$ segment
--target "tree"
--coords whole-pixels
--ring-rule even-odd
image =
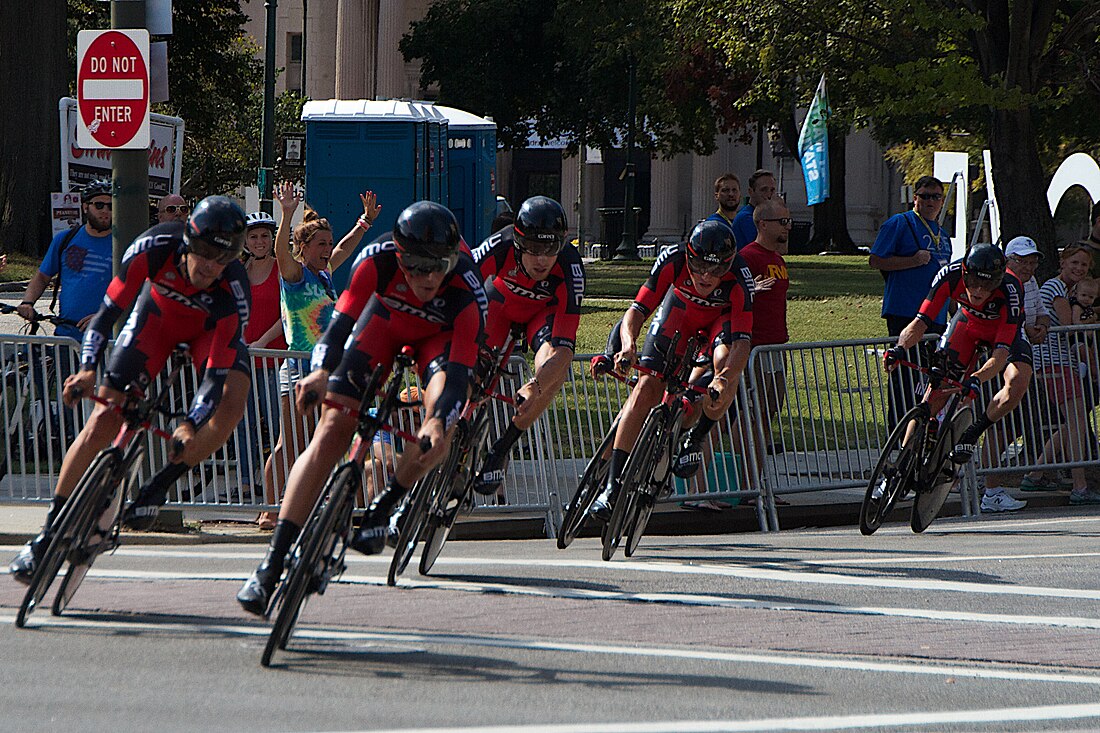
[[[678,25],[738,61],[758,70],[753,91],[741,103],[807,101],[810,86],[823,70],[827,74],[835,110],[844,124],[869,125],[880,142],[926,144],[961,130],[989,142],[1005,238],[1027,233],[1050,255],[1054,253],[1054,227],[1044,196],[1055,152],[1060,155],[1098,137],[1100,122],[1095,110],[1100,88],[1099,4],[1085,0],[948,0],[942,3],[925,0],[807,0],[796,3],[784,0],[765,5],[741,0],[719,3],[709,0],[676,0]],[[714,33],[720,25],[727,33]]]
[[[50,192],[59,190],[59,160],[58,99],[65,94],[67,83],[64,6],[54,2],[26,3],[0,3],[0,123],[0,250],[36,254],[48,244],[50,237]]]

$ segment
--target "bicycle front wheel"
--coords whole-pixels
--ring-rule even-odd
[[[460,458],[465,454],[468,460],[472,457],[473,450],[467,447],[469,436],[468,428],[464,422],[460,422],[452,443],[448,456],[439,469],[441,476],[450,477],[462,475],[466,477],[460,495],[455,496],[453,488],[437,492],[435,500],[427,517],[419,566],[419,573],[424,576],[429,573],[447,540],[459,513],[465,504],[472,489],[473,475],[473,465],[467,465],[465,473],[458,471]]]
[[[416,547],[425,529],[429,508],[433,502],[433,497],[441,490],[445,479],[439,470],[433,470],[415,484],[406,500],[406,505],[399,520],[399,528],[397,546],[387,573],[387,585],[394,586],[398,577],[403,573],[414,555]]]
[[[328,481],[315,508],[295,545],[281,591],[279,609],[261,659],[261,666],[268,667],[276,649],[285,649],[307,596],[315,591],[328,570],[337,544],[342,537],[345,541],[350,528],[351,509],[355,494],[361,484],[361,475],[358,464],[346,463],[338,469]]]
[[[33,575],[16,617],[15,625],[22,629],[26,620],[39,604],[73,549],[82,547],[102,507],[101,497],[109,490],[120,457],[117,449],[108,449],[99,453],[87,470],[55,521],[52,538]]]
[[[617,427],[617,420],[609,430],[582,474],[577,488],[564,513],[563,521],[558,533],[557,542],[558,549],[566,549],[581,531],[586,521],[589,509],[595,498],[606,484],[608,469],[608,460],[603,455],[610,450]]]
[[[948,495],[959,479],[959,470],[949,459],[950,451],[973,420],[972,410],[968,407],[955,411],[951,418],[940,430],[935,447],[926,462],[925,470],[927,490],[918,492],[914,500],[910,518],[912,531],[922,533],[938,516]]]
[[[868,536],[874,533],[886,519],[901,496],[913,487],[919,467],[920,449],[923,443],[928,421],[928,407],[922,403],[908,411],[898,423],[888,437],[876,466],[871,475],[861,506],[859,518],[861,533]],[[906,441],[906,433],[913,430]]]
[[[643,495],[647,493],[665,427],[667,411],[663,406],[653,408],[647,418],[623,469],[621,480],[620,495],[615,503],[604,539],[602,558],[606,561],[610,560],[621,541],[626,528],[635,524]]]

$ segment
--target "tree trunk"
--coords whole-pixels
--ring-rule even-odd
[[[44,252],[50,240],[50,193],[59,190],[60,172],[58,100],[67,93],[66,4],[57,0],[30,3],[0,2],[0,158],[0,248],[35,255]]]
[[[848,230],[846,207],[846,138],[847,130],[838,130],[830,129],[828,134],[829,150],[830,193],[828,199],[812,207],[814,217],[813,232],[810,242],[811,247],[817,250],[849,254],[857,254],[857,250]]]
[[[1040,268],[1040,280],[1048,277],[1057,271],[1057,246],[1054,223],[1046,198],[1046,191],[1050,178],[1045,172],[1040,161],[1030,110],[1026,107],[1014,110],[993,110],[990,131],[990,150],[992,159],[993,177],[1001,225],[1000,232],[1002,246],[1015,236],[1027,236],[1034,239],[1044,256]]]

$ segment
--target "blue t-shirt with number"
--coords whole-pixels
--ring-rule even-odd
[[[882,311],[882,317],[893,316],[908,318],[915,317],[926,295],[937,272],[951,261],[952,249],[950,238],[937,221],[923,220],[914,210],[891,216],[882,226],[871,249],[871,254],[882,258],[914,256],[919,250],[928,250],[932,254],[929,262],[922,266],[886,272]],[[946,323],[946,306],[936,319],[936,323]]]
[[[59,232],[53,239],[39,269],[42,274],[51,279],[60,272],[60,289],[58,297],[58,316],[77,322],[89,315],[95,314],[101,305],[112,278],[112,238],[109,231],[104,237],[95,237],[89,234],[86,226],[82,226],[62,252],[61,244],[70,231]],[[74,327],[62,326],[56,329],[56,334],[81,340],[84,334]]]

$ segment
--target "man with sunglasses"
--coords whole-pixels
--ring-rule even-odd
[[[172,221],[176,221],[183,222],[187,220],[190,209],[183,197],[176,194],[168,194],[160,199],[158,203],[157,212],[158,223],[164,223]]]
[[[96,385],[96,372],[116,322],[125,312],[130,311],[106,365],[98,396],[121,405],[130,386],[147,387],[157,376],[178,343],[188,343],[193,362],[203,375],[188,414],[175,428],[169,450],[169,463],[126,510],[126,518],[152,521],[165,498],[160,491],[223,444],[243,416],[251,379],[250,364],[241,333],[250,311],[248,280],[239,259],[245,241],[245,215],[228,197],[210,196],[199,203],[186,225],[176,222],[156,225],[137,237],[124,254],[119,273],[111,282],[99,311],[89,325],[83,341],[80,370],[64,381],[63,401],[72,407]],[[28,583],[38,559],[49,543],[52,522],[97,453],[110,443],[123,423],[122,415],[99,404],[66,453],[43,531],[23,549],[10,568],[19,581]]]
[[[112,194],[110,181],[98,180],[87,184],[81,191],[81,208],[85,223],[77,229],[61,232],[54,237],[38,271],[28,284],[18,311],[23,318],[30,320],[34,318],[34,305],[55,276],[59,278],[58,303],[58,315],[77,324],[58,326],[55,333],[78,341],[82,339],[84,329],[100,307],[112,276]]]
[[[513,323],[525,324],[526,342],[535,353],[535,377],[517,391],[517,412],[502,436],[494,443],[474,484],[475,491],[485,495],[500,494],[512,447],[550,404],[570,373],[585,284],[585,271],[579,254],[574,246],[565,242],[567,223],[565,211],[557,201],[542,195],[526,199],[517,214],[513,225],[495,233],[474,251],[473,256],[487,285],[488,309],[484,345],[490,349],[501,348]]]
[[[379,366],[387,376],[396,356],[405,345],[412,346],[423,387],[420,393],[426,417],[417,432],[418,440],[427,439],[427,451],[417,443],[407,443],[387,487],[375,496],[351,545],[364,554],[380,553],[389,534],[391,515],[412,486],[446,456],[476,362],[485,319],[485,296],[477,269],[469,255],[461,251],[462,240],[454,214],[441,204],[421,200],[404,209],[397,218],[392,240],[368,245],[357,257],[348,287],[337,300],[330,323],[311,354],[311,373],[297,382],[297,409],[307,411],[320,397],[349,409],[350,414],[326,406],[310,444],[292,466],[277,523],[265,558],[236,596],[247,612],[263,616],[284,568],[286,555],[300,532],[327,477],[346,452],[356,430],[356,417],[370,377]]]
[[[701,330],[707,333],[715,373],[708,387],[717,393],[719,398],[704,397],[701,420],[687,433],[674,461],[674,472],[691,476],[702,462],[701,443],[732,403],[749,354],[753,319],[753,277],[737,252],[732,230],[723,223],[709,220],[698,223],[686,243],[664,249],[617,329],[609,338],[608,350],[614,352],[613,361],[615,368],[625,372],[636,361],[637,338],[646,319],[657,309],[646,336],[640,364],[659,374],[666,367],[665,356],[675,334],[683,334],[677,342],[677,355],[683,355],[691,335]],[[649,411],[660,401],[665,386],[659,377],[642,374],[621,412],[609,462],[608,481],[600,495],[594,500],[589,514],[606,523],[621,487],[620,475]]]
[[[883,224],[870,251],[869,265],[883,274],[885,282],[881,316],[885,318],[888,334],[896,338],[917,314],[937,272],[951,261],[952,242],[937,220],[944,203],[944,185],[933,176],[923,176],[915,182],[912,209],[892,216]],[[888,421],[891,427],[915,402],[914,385],[909,375],[894,374],[890,382]],[[945,308],[933,316],[928,326],[930,332],[943,333],[946,317]],[[909,360],[916,360],[917,354],[909,353]]]

